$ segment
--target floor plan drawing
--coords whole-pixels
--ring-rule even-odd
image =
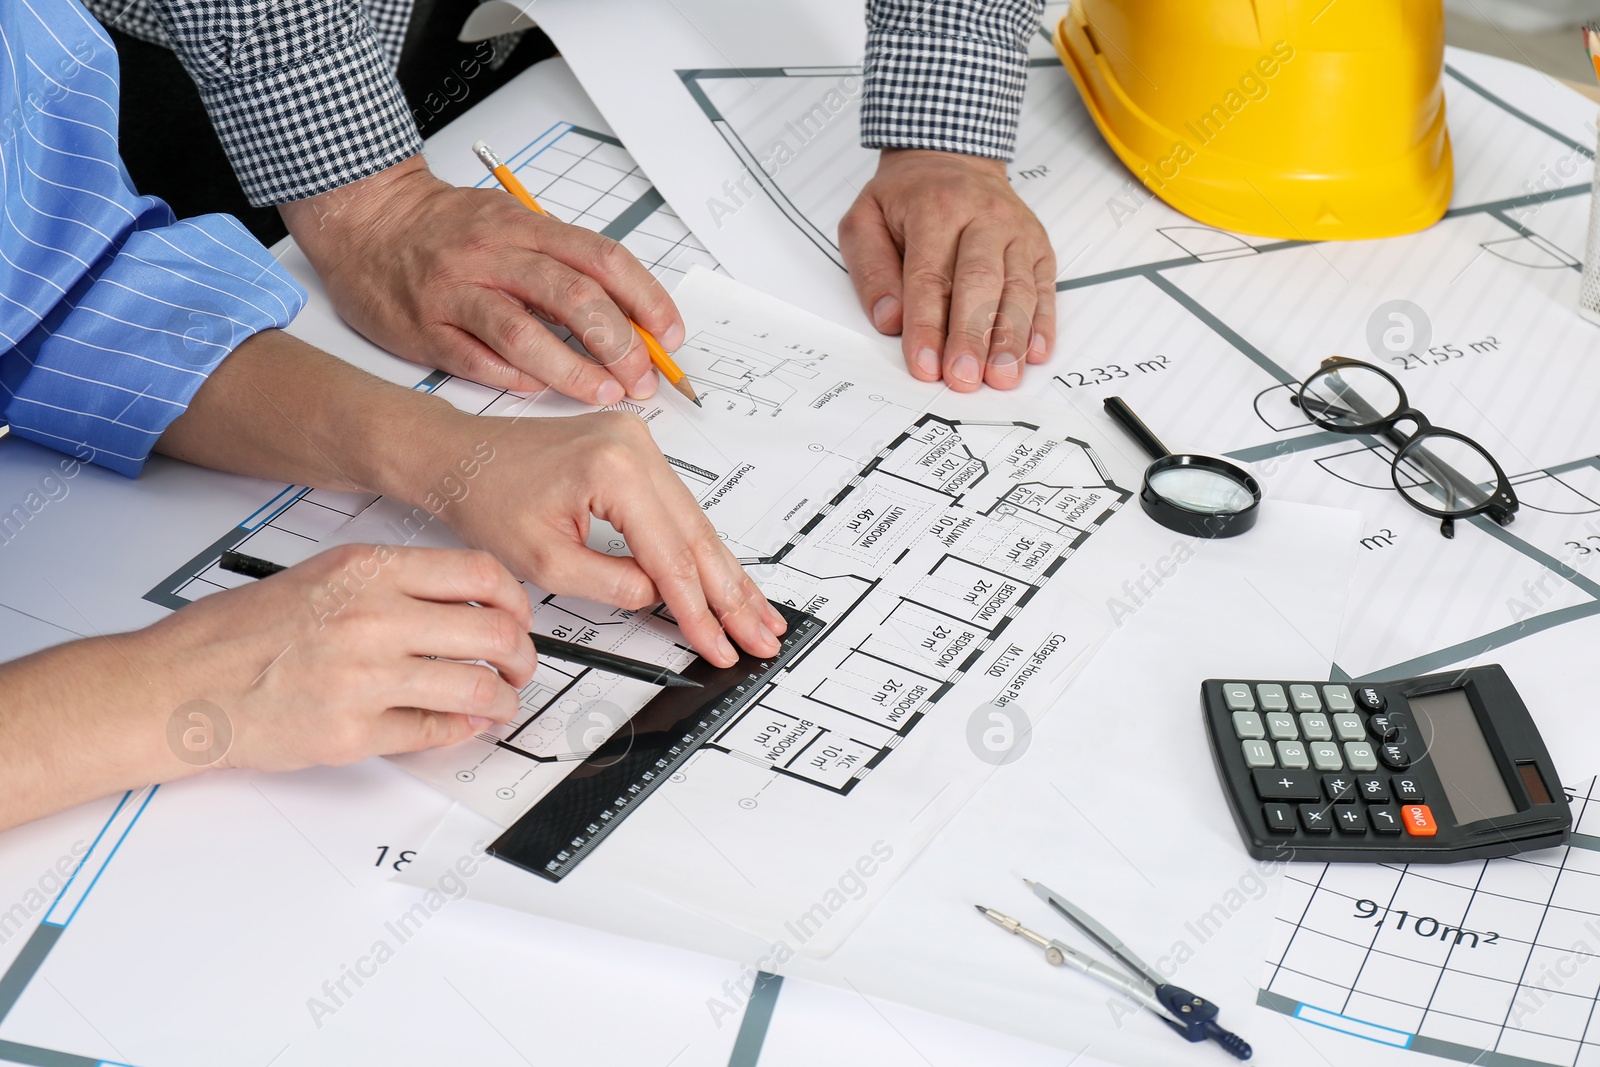
[[[666,390],[650,400],[630,403],[725,540],[769,595],[815,615],[829,626],[716,732],[578,871],[682,835],[638,828],[682,812],[700,826],[770,822],[777,834],[826,797],[848,802],[862,829],[899,839],[909,861],[927,830],[903,814],[954,804],[991,769],[967,750],[966,722],[974,708],[991,703],[1038,707],[1037,694],[1077,668],[1114,627],[1103,597],[1171,538],[1116,522],[1130,496],[1075,423],[1009,400],[964,405],[960,417],[943,411],[934,389],[915,400],[868,365],[881,359],[866,340],[701,270],[677,290],[692,333],[676,357],[705,393],[703,409]],[[448,749],[394,757],[395,762],[503,828],[515,821],[650,700],[655,687],[544,658],[521,696],[519,716]],[[178,602],[235,580],[215,565],[224,547],[291,564],[335,543],[456,544],[443,523],[387,500],[286,487],[272,504],[208,545],[197,545],[193,562],[152,589],[151,598]],[[694,658],[663,611],[625,611],[529,587],[538,631],[677,669]],[[436,375],[418,384],[467,411],[491,415],[574,415],[584,408],[552,393],[533,398]],[[719,847],[746,871],[769,867],[769,880],[737,878],[727,893],[750,907],[749,884],[791,884],[793,872],[761,852],[749,826]],[[606,552],[627,551],[616,532],[596,519],[589,544]],[[856,846],[849,834],[812,845],[826,855]],[[652,860],[657,866],[698,862],[681,850]],[[1084,551],[1095,552],[1102,564],[1073,566]],[[929,778],[929,761],[950,768]],[[747,432],[753,416],[766,432]]]
[[[725,405],[729,411],[738,411],[751,416],[763,414],[777,416],[784,404],[794,399],[800,389],[818,376],[821,357],[818,353],[797,351],[777,358],[744,341],[720,336],[714,329],[698,331],[685,341],[685,348],[704,355],[690,378],[704,402]]]
[[[1367,512],[1356,596],[1369,610],[1354,614],[1334,661],[1336,677],[1423,674],[1563,623],[1600,614],[1600,576],[1589,536],[1600,535],[1600,435],[1572,431],[1590,418],[1550,419],[1549,398],[1600,389],[1586,327],[1572,313],[1593,162],[1592,141],[1533,118],[1485,84],[1493,62],[1451,53],[1443,77],[1458,176],[1447,218],[1421,234],[1384,241],[1327,245],[1241,236],[1199,225],[1169,209],[1105,155],[1063,68],[1042,38],[1031,61],[1011,184],[1051,231],[1059,257],[1059,319],[1073,340],[1049,371],[1054,393],[1091,415],[1105,396],[1121,393],[1161,435],[1250,464],[1271,494]],[[874,167],[874,155],[858,146],[858,67],[729,67],[675,72],[697,109],[752,171],[760,190],[819,251],[813,270],[839,270],[836,224]],[[1400,377],[1414,404],[1436,422],[1483,440],[1511,476],[1523,505],[1516,522],[1505,529],[1475,518],[1443,555],[1433,525],[1400,502],[1390,475],[1392,445],[1317,431],[1288,400],[1324,355],[1371,359]],[[1420,343],[1397,352],[1371,350],[1364,327],[1376,308],[1400,295],[1429,319]],[[1458,575],[1464,591],[1442,621],[1436,600],[1417,593],[1445,570]]]
[[[893,440],[774,556],[756,563],[762,583],[787,591],[792,603],[834,619],[834,634],[829,649],[815,653],[827,674],[798,691],[775,687],[718,735],[710,746],[768,763],[775,770],[846,794],[876,767],[1004,636],[1011,621],[1081,543],[1126,502],[1129,493],[1113,484],[1089,446],[1079,440],[1041,437],[1038,427],[1021,424],[965,424],[927,414]],[[931,530],[937,539],[931,552],[915,544]],[[1035,470],[1056,476],[1057,485],[1031,479]]]

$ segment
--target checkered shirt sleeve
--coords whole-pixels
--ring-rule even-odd
[[[280,204],[326,192],[378,172],[421,151],[421,139],[393,73],[411,14],[410,0],[261,0],[89,0],[88,6],[108,24],[138,37],[171,46],[198,86],[204,104],[247,197],[257,206]]]
[[[100,23],[142,40],[171,48],[170,43],[152,4],[156,0],[83,0],[84,4]],[[412,0],[362,0],[362,6],[373,32],[384,51],[391,69],[398,67],[414,5]]]
[[[869,148],[901,147],[939,150],[1007,160],[1012,157],[1025,82],[1028,39],[1039,26],[1045,0],[868,0],[865,81],[862,115],[862,144]]]

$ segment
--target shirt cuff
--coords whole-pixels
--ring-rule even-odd
[[[1015,150],[1016,131],[1026,80],[1026,54],[1008,45],[984,40],[909,34],[869,33],[862,115],[862,145],[868,148],[909,148],[928,149],[1010,160]]]
[[[402,93],[375,38],[368,31],[350,37],[302,62],[248,82],[198,82],[202,99],[243,188],[253,206],[270,206],[318,195],[379,172],[420,152],[423,145]]]
[[[136,230],[79,282],[50,316],[16,350],[8,368],[10,398],[3,411],[13,434],[130,476],[137,476],[161,434],[183,412],[212,371],[245,340],[264,329],[286,327],[305,303],[306,293],[277,261],[230,215],[209,215],[173,224],[167,206],[151,198]]]

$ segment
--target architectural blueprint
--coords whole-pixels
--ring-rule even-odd
[[[1504,660],[1534,710],[1571,710],[1570,677],[1550,665],[1587,662],[1600,635],[1593,592],[1573,579],[1600,578],[1592,408],[1591,366],[1567,358],[1558,374],[1538,361],[1594,342],[1567,322],[1589,177],[1590,109],[1502,64],[1453,53],[1447,89],[1458,164],[1457,215],[1422,237],[1351,247],[1261,243],[1178,220],[1101,159],[1080,115],[1067,160],[1027,151],[1013,170],[1018,182],[1044,182],[1081,154],[1108,180],[1049,222],[1062,254],[1064,339],[1057,361],[1032,385],[1057,414],[1018,404],[1012,419],[1051,427],[1064,401],[1095,419],[1102,395],[1120,391],[1175,446],[1234,452],[1268,482],[1269,501],[1342,500],[1368,517],[1353,537],[1358,592],[1338,644],[1295,612],[1343,595],[1342,582],[1284,592],[1280,617],[1251,592],[1247,611],[1221,580],[1188,599],[1174,582],[1159,602],[1227,621],[1230,634],[1198,634],[1170,619],[1127,655],[1197,679],[1224,662],[1266,677],[1302,655],[1298,676],[1334,660],[1348,673],[1414,671],[1473,657]],[[708,1014],[768,953],[771,940],[729,948],[680,901],[659,899],[645,862],[583,883],[586,898],[627,878],[637,916],[659,917],[677,936],[596,909],[591,924],[723,955],[734,964],[451,900],[408,945],[331,1018],[308,1015],[307,999],[348,975],[422,895],[381,881],[431,862],[430,890],[459,854],[425,855],[393,868],[440,817],[439,796],[381,764],[288,776],[207,775],[142,798],[114,798],[5,835],[3,903],[22,905],[27,922],[0,927],[0,1045],[8,1057],[47,1065],[523,1061],[727,1064],[734,1026]],[[1237,848],[1206,766],[1176,744],[1151,746],[1160,780],[1116,821],[1123,772],[1093,754],[1125,741],[1114,713],[1129,700],[1182,727],[1192,694],[1150,670],[1131,680],[1106,667],[1035,742],[1031,762],[983,790],[848,942],[814,974],[887,1035],[906,1063],[956,1054],[885,997],[1065,1046],[1078,1061],[1171,1063],[1171,1035],[1109,1026],[1104,1004],[985,928],[960,929],[971,896],[995,904],[1023,873],[1065,887],[1092,868],[1095,913],[1157,952],[1247,867],[1218,876]],[[4,548],[5,652],[149,621],[228,578],[209,568],[224,542],[290,562],[371,509],[371,500],[216,476],[157,459],[138,486],[89,470]],[[1430,318],[1431,344],[1389,362],[1430,418],[1483,440],[1518,478],[1524,509],[1509,529],[1464,527],[1450,543],[1370,471],[1376,442],[1319,440],[1284,419],[1280,388],[1332,350],[1374,359],[1365,333],[1373,312],[1392,299],[1412,299]],[[770,284],[785,296],[865,330],[841,271],[764,190],[711,227],[706,199],[746,172],[718,163],[714,183],[672,202],[707,240],[701,244],[661,198],[637,211],[659,240],[630,243],[659,270],[720,255],[717,234],[776,215],[765,261],[819,267]],[[829,42],[858,36],[859,11],[820,3],[780,38],[765,8],[725,14],[764,51],[747,55],[723,39],[666,71],[705,134],[683,164],[731,151],[676,72],[762,65],[846,78],[859,58]],[[480,135],[529,163],[538,133],[579,160],[616,140],[587,105],[551,115],[544,83],[524,101],[478,109],[471,127],[429,141],[435,171],[468,185],[484,177],[466,149]],[[950,690],[896,744],[883,724],[847,721],[889,755],[845,794],[789,775],[760,749],[704,752],[705,777],[768,789],[746,813],[768,814],[788,789],[846,807],[917,754],[946,709],[965,721],[976,700]],[[702,336],[696,387],[718,390],[718,409],[761,427],[817,385],[808,368]],[[1236,1012],[1256,993],[1236,963],[1247,920],[1237,919],[1182,974]],[[416,384],[422,373],[364,345],[317,299],[295,329],[389,379]],[[1262,590],[1279,570],[1244,571],[1294,505],[1272,508],[1249,545],[1214,545],[1184,582],[1243,572]],[[27,909],[40,872],[105,830],[69,910]],[[1251,1034],[1263,1063],[1319,1063],[1298,1020],[1264,1008]],[[1062,1063],[1062,1054],[979,1031],[969,1045],[988,1062]],[[0,493],[15,500],[39,478],[32,446],[11,440],[0,454]],[[1335,1063],[1424,1062],[1356,1038],[1329,1034],[1318,1050]],[[1544,730],[1553,750],[1595,750],[1588,718],[1553,713]],[[1319,518],[1284,535],[1285,544],[1345,569]],[[815,1060],[849,1044],[851,1033],[834,1015],[806,1017]],[[1029,603],[1046,603],[1104,547],[1098,530]],[[815,588],[782,572],[806,557],[793,548],[779,565],[750,564],[786,600]],[[1028,623],[1015,619],[960,685],[1010,657]],[[1115,486],[1138,484],[1110,429],[1096,449]],[[699,496],[723,469],[686,453],[675,467]],[[464,407],[498,399],[457,381],[427,380]],[[549,602],[539,618],[605,623],[584,605]],[[841,490],[878,454],[840,449]],[[615,1027],[615,1002],[588,995],[595,987],[619,991],[637,1025]],[[102,568],[35,565],[44,545]],[[1430,1032],[1430,1023],[1351,1013],[1403,1033]],[[578,679],[547,675],[549,689],[596,701]],[[1280,322],[1274,309],[1300,299],[1317,313]],[[955,397],[935,416],[972,433]],[[610,189],[551,207],[576,217]],[[626,209],[609,200],[589,217],[611,227]],[[48,958],[18,960],[44,926]],[[1163,621],[1161,609],[1142,612],[1122,637]],[[470,881],[473,897],[503,873],[488,865]],[[915,402],[885,445],[925,418]],[[1464,1048],[1494,1048],[1482,1035],[1454,1036]],[[749,540],[750,559],[787,541]],[[284,259],[318,293],[297,252]],[[718,837],[693,862],[714,866]],[[1141,251],[1100,248],[1122,235]],[[763,282],[742,259],[734,276]],[[907,979],[938,980],[934,996]],[[166,1023],[180,1003],[188,1025]]]
[[[733,922],[766,931],[803,910],[813,872],[845,867],[879,843],[901,867],[993,768],[970,749],[968,721],[981,705],[1042,704],[1115,626],[1104,605],[1137,566],[1169,549],[1172,538],[1145,525],[1115,521],[1128,496],[1070,420],[1030,421],[1016,404],[969,398],[951,415],[935,387],[914,385],[874,369],[884,347],[701,269],[676,289],[691,334],[677,358],[705,398],[702,410],[667,392],[628,407],[648,422],[658,445],[767,594],[820,616],[831,628],[746,709],[728,723],[579,870],[574,885],[606,868],[648,870],[651,882]],[[395,759],[502,827],[514,821],[643,706],[654,688],[546,659],[522,694],[522,715],[459,746]],[[150,595],[182,598],[229,579],[213,563],[225,545],[289,563],[335,543],[455,544],[442,521],[388,501],[353,501],[285,490],[286,507],[211,543],[191,574],[171,577]],[[678,668],[692,657],[668,619],[544,593],[529,586],[539,631]],[[465,409],[491,416],[559,415],[582,409],[554,393],[536,398],[451,380],[434,390]],[[626,549],[614,531],[597,521],[590,544],[616,553]],[[823,953],[851,928],[841,919],[809,948]],[[844,831],[828,814],[848,815],[853,831]],[[360,513],[341,523],[340,506]],[[329,517],[320,528],[300,516]],[[893,880],[878,878],[874,897]]]
[[[1011,182],[1048,228],[1057,251],[1059,340],[1054,361],[1027,379],[1021,391],[1071,404],[1098,421],[1103,398],[1120,393],[1169,445],[1230,456],[1251,466],[1269,496],[1359,510],[1365,517],[1351,613],[1332,660],[1334,677],[1414,675],[1480,656],[1546,629],[1600,613],[1600,420],[1593,416],[1600,380],[1594,329],[1575,313],[1595,142],[1594,105],[1525,68],[1469,53],[1447,53],[1444,86],[1456,171],[1452,208],[1434,228],[1404,238],[1343,244],[1268,241],[1196,225],[1155,198],[1105,147],[1046,38],[1065,5],[1051,5],[1033,50]],[[732,273],[863,331],[869,329],[845,278],[836,238],[837,222],[874,169],[875,154],[858,146],[861,36],[858,4],[809,4],[794,38],[776,42],[687,0],[669,10],[636,1],[602,29],[572,0],[544,0],[537,17],[698,236]],[[1319,432],[1288,402],[1292,387],[1333,354],[1376,361],[1400,377],[1413,407],[1483,443],[1512,477],[1523,506],[1511,527],[1476,518],[1449,543],[1393,490],[1387,443]],[[608,57],[622,50],[638,63],[628,78],[597,66],[602,36]],[[696,151],[667,153],[662,130],[671,128],[674,146],[688,139]]]
[[[1574,839],[1567,847],[1502,859],[1445,865],[1297,864],[1288,873],[1259,1000],[1264,1008],[1383,1047],[1339,1040],[1373,1063],[1423,1062],[1394,1053],[1404,1051],[1491,1067],[1583,1067],[1600,1061],[1600,1019],[1596,1012],[1600,973],[1600,794],[1593,777],[1566,788],[1574,819]],[[1308,1029],[1311,1040],[1336,1040]]]

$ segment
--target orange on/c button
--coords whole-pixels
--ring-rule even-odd
[[[1436,836],[1437,827],[1432,816],[1430,808],[1426,805],[1409,805],[1401,807],[1402,820],[1410,836]]]

